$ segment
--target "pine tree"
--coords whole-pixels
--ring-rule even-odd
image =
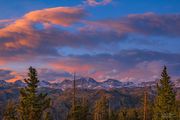
[[[109,116],[109,120],[118,120],[118,117],[116,113],[114,112],[116,111],[110,110],[109,113],[110,111]]]
[[[153,116],[153,120],[177,120],[176,115],[175,98],[175,93],[173,89],[173,86],[170,80],[170,78],[167,72],[167,68],[165,66],[161,75],[160,83],[158,84],[157,85],[157,96],[156,96],[154,109]]]
[[[44,117],[43,120],[53,120],[53,118],[52,114],[48,111],[44,113]]]
[[[176,103],[176,107],[177,105],[176,109],[177,107],[176,114],[178,120],[180,119],[180,100],[177,100]]]
[[[106,97],[104,96],[102,97],[95,103],[94,114],[94,120],[108,120],[109,119],[108,112],[108,102]]]
[[[144,106],[143,113],[143,120],[147,120],[147,88],[144,93],[144,105],[143,108]]]
[[[88,120],[89,118],[89,108],[88,101],[84,96],[83,98],[81,108],[81,119],[84,120]]]
[[[139,117],[137,110],[133,108],[132,108],[128,110],[128,117],[127,115],[128,118],[126,119],[131,120],[140,120]]]
[[[18,111],[20,120],[41,120],[43,115],[44,111],[49,108],[50,104],[50,98],[47,98],[47,94],[40,93],[39,94],[37,90],[39,81],[37,75],[37,70],[31,67],[29,69],[28,78],[24,80],[27,85],[26,87],[21,89],[20,92],[20,102],[18,107]]]
[[[128,120],[128,110],[126,108],[122,108],[120,111],[118,118],[120,120]]]
[[[118,117],[114,110],[111,109],[111,104],[109,100],[108,103],[108,114],[109,120],[117,120]]]
[[[5,111],[3,116],[3,120],[17,120],[17,114],[16,107],[17,107],[15,102],[10,100],[11,101],[8,101]]]
[[[82,114],[82,106],[81,106],[77,104],[76,105],[71,107],[68,117],[68,120],[82,120],[83,115]]]
[[[82,114],[81,115],[82,111],[82,106],[77,103],[77,101],[76,96],[77,98],[76,93],[76,76],[74,72],[73,88],[73,95],[72,106],[69,113],[68,118],[68,120],[81,120]]]
[[[119,115],[118,120],[141,120],[139,115],[139,111],[135,108],[127,108],[129,109],[125,108],[122,108],[120,111]]]

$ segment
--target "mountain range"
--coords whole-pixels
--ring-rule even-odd
[[[80,77],[82,78],[76,79],[76,86],[77,88],[90,89],[106,89],[123,88],[130,88],[150,86],[153,87],[159,82],[157,81],[153,81],[137,83],[131,82],[122,82],[118,80],[113,79],[109,79],[105,81],[101,82],[99,82],[92,78],[88,77]],[[72,80],[66,79],[65,80],[59,83],[51,83],[47,81],[40,81],[39,83],[39,87],[53,88],[58,89],[64,90],[67,89],[72,88],[73,82]],[[13,83],[10,83],[3,80],[0,80],[0,86],[6,87],[10,86],[14,85],[12,86],[22,87],[26,86],[26,84],[20,80],[17,81]],[[174,84],[176,88],[180,88],[180,79],[177,80],[172,83]]]

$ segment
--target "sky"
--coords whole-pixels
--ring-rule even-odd
[[[152,81],[160,78],[161,72],[164,65],[167,66],[169,74],[173,80],[180,78],[180,7],[180,0],[120,0],[0,0],[0,76],[0,80],[5,80],[9,82],[13,82],[17,80],[22,80],[27,76],[28,68],[31,66],[37,69],[38,73],[39,79],[51,82],[59,82],[65,79],[72,79],[72,73],[76,72],[80,77],[91,77],[99,81],[103,81],[109,79],[116,79],[122,81],[142,82],[143,81]]]

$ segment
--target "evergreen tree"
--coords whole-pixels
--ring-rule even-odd
[[[88,100],[84,97],[82,101],[81,110],[81,117],[82,115],[81,119],[84,120],[88,120],[89,118],[89,109]]]
[[[73,105],[70,111],[69,119],[72,120],[89,120],[90,118],[89,111],[89,107],[88,102],[86,98],[82,98],[84,99],[80,102],[83,104],[80,104],[76,102],[75,107]]]
[[[128,112],[128,120],[140,120],[139,117],[138,113],[136,109],[129,109]]]
[[[109,116],[109,120],[118,120],[118,117],[116,113],[114,112],[116,111],[110,110],[109,113],[110,111]]]
[[[109,120],[117,120],[118,117],[115,111],[111,109],[111,104],[109,100],[108,103],[108,114]]]
[[[82,113],[81,115],[82,111],[82,107],[80,105],[76,104],[76,106],[72,106],[68,117],[68,120],[83,120],[81,119],[82,117]]]
[[[17,107],[15,103],[16,102],[10,101],[9,100],[7,105],[3,116],[3,120],[17,120],[17,114],[16,107]]]
[[[124,109],[121,109],[118,117],[119,120],[128,120],[128,112],[126,108],[122,108]]]
[[[176,114],[178,120],[180,119],[180,100],[177,100],[176,103],[176,107],[177,105],[176,109],[177,107]]]
[[[139,113],[138,114],[139,119],[146,120],[152,120],[153,108],[153,103],[154,105],[153,100],[151,95],[150,97],[149,91],[152,89],[149,87],[145,87],[144,92],[144,96],[140,97],[142,98],[140,104],[142,105],[137,109],[135,110]],[[145,116],[146,114],[146,118]]]
[[[53,116],[52,116],[51,112],[48,111],[44,113],[45,115],[44,114],[44,119],[42,120],[53,120]]]
[[[139,111],[137,109],[133,108],[127,108],[129,109],[125,108],[122,108],[120,111],[118,120],[141,120],[139,115]]]
[[[108,120],[109,119],[108,112],[108,102],[105,96],[101,97],[95,104],[94,115],[94,120]]]
[[[158,84],[157,85],[157,95],[155,101],[154,111],[153,116],[153,120],[177,120],[176,115],[175,98],[175,93],[173,89],[173,86],[170,80],[170,78],[167,72],[167,68],[165,66],[161,75],[160,83]]]
[[[78,104],[77,98],[75,97],[77,97],[76,94],[76,75],[74,72],[74,78],[73,83],[72,87],[73,85],[73,95],[72,106],[69,113],[68,118],[68,120],[82,120],[82,116],[83,118],[84,116],[82,113],[82,111],[86,110],[85,109],[85,105],[83,109],[83,105]]]
[[[18,111],[20,120],[41,120],[44,112],[48,107],[49,109],[50,104],[50,100],[51,99],[47,98],[47,94],[39,93],[38,93],[37,89],[39,81],[37,75],[37,70],[31,67],[29,69],[28,78],[24,80],[27,85],[26,87],[21,89],[20,92],[20,102],[18,107]]]

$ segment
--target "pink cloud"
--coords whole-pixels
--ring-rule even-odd
[[[136,82],[145,81],[151,81],[155,80],[160,77],[160,74],[164,65],[167,65],[171,74],[169,75],[175,76],[179,75],[180,72],[179,67],[180,54],[171,54],[158,52],[148,51],[132,50],[128,50],[126,51],[122,51],[117,54],[107,54],[87,55],[71,56],[61,57],[56,59],[54,58],[50,60],[48,60],[48,65],[49,67],[58,71],[64,71],[72,73],[75,72],[79,73],[82,76],[89,76],[94,78],[98,80],[99,81],[105,80],[110,78],[117,79],[123,81],[132,81]],[[171,64],[174,63],[174,66]]]
[[[180,73],[175,73],[176,69],[170,64],[173,63],[178,63],[180,58],[180,55],[176,54],[172,55],[173,54],[167,54],[149,51],[139,51],[133,50],[135,51],[123,51],[118,54],[110,55],[111,54],[91,55],[77,56],[61,57],[61,59],[53,59],[49,61],[48,61],[50,68],[54,69],[57,71],[61,71],[63,70],[71,73],[76,72],[82,76],[89,76],[94,78],[99,81],[102,81],[110,78],[119,80],[124,81],[131,81],[135,82],[148,81],[152,81],[158,79],[160,76],[160,74],[164,65],[167,65],[172,74],[170,75],[175,76],[179,74]],[[176,68],[179,70],[178,66]]]
[[[125,68],[126,65],[121,65],[121,62],[118,63],[118,62],[114,60],[109,60],[111,61],[106,60],[102,61],[96,60],[96,62],[89,61],[87,62],[80,59],[73,60],[73,58],[68,60],[66,59],[58,61],[59,62],[50,63],[50,65],[52,68],[58,70],[56,71],[62,70],[66,71],[70,73],[77,72],[79,75],[84,76],[89,76],[94,78],[98,80],[98,81],[102,81],[111,78],[123,81],[131,81],[135,82],[150,81],[156,80],[160,75],[161,69],[163,66],[163,61],[160,61],[140,62],[130,68]]]
[[[163,63],[165,62],[161,61],[149,61],[151,62],[143,61],[145,62],[141,62],[137,64],[133,67],[127,70],[128,71],[123,71],[120,73],[119,74],[119,78],[124,81],[129,81],[140,82],[145,81],[143,82],[148,81],[153,81],[159,78],[160,76],[160,74],[164,64]]]
[[[123,18],[108,20],[86,21],[82,20],[86,14],[83,8],[77,7],[59,7],[57,8],[50,8],[42,10],[33,11],[14,21],[9,21],[7,20],[1,21],[2,24],[7,23],[3,28],[0,28],[0,49],[1,57],[0,64],[3,68],[4,65],[16,63],[15,66],[21,64],[27,65],[38,63],[42,66],[42,64],[49,65],[53,70],[69,72],[77,71],[83,76],[90,76],[95,78],[98,80],[103,80],[111,78],[122,80],[142,80],[146,79],[151,80],[155,78],[161,67],[162,63],[171,63],[169,62],[179,63],[180,58],[179,55],[150,52],[135,51],[121,52],[122,56],[118,54],[97,55],[73,56],[64,56],[59,54],[60,48],[67,47],[78,49],[83,47],[89,50],[96,48],[101,49],[101,45],[107,45],[108,47],[113,43],[118,44],[122,40],[124,40],[129,33],[137,33],[143,35],[152,35],[179,36],[179,28],[180,15],[158,15],[151,13],[130,15]],[[53,27],[54,24],[60,27],[69,27],[78,22],[87,25],[79,30],[76,27],[76,32],[71,32],[67,30],[58,29]],[[52,62],[47,62],[45,58],[48,58],[51,57],[56,60]],[[8,80],[12,81],[16,80],[21,77],[17,75],[18,76]],[[40,30],[36,28],[40,22]],[[54,80],[58,80],[57,76]]]
[[[25,15],[23,18],[24,19],[27,21],[35,22],[39,22],[52,24],[56,24],[62,26],[69,26],[76,22],[78,22],[82,19],[81,18],[85,16],[85,13],[83,8],[79,7],[59,7],[55,8],[50,8],[41,10],[33,11]]]
[[[66,32],[62,31],[60,32],[62,32],[60,36],[52,36],[54,35],[51,35],[55,33],[51,32],[51,28],[50,26],[55,24],[60,26],[67,27],[73,24],[73,23],[80,22],[81,20],[85,15],[86,14],[83,8],[79,7],[59,7],[55,8],[51,8],[40,10],[30,12],[23,16],[23,17],[11,22],[8,20],[1,20],[0,23],[4,23],[6,22],[10,23],[8,24],[2,28],[0,28],[0,52],[5,53],[11,52],[14,51],[14,53],[20,53],[24,51],[26,53],[32,54],[34,49],[36,49],[44,43],[47,41],[43,40],[44,38],[53,37],[48,39],[50,40],[48,41],[52,41],[52,39],[57,39],[61,38],[62,34],[66,34]],[[35,27],[36,24],[42,24],[43,30],[44,31],[38,31]]]
[[[76,72],[79,75],[84,77],[89,76],[87,77],[92,77],[99,81],[102,81],[111,78],[111,79],[115,79],[123,81],[131,81],[136,82],[147,81],[151,81],[155,80],[160,77],[160,74],[163,66],[166,65],[171,74],[169,75],[178,78],[179,76],[179,65],[180,55],[178,54],[166,54],[157,52],[147,51],[138,51],[136,50],[132,51],[122,51],[118,54],[101,54],[95,55],[63,56],[48,58],[42,59],[38,59],[35,61],[31,60],[33,59],[28,59],[33,63],[28,66],[27,63],[22,63],[27,65],[25,70],[25,66],[21,68],[23,75],[16,72],[11,72],[11,74],[12,78],[6,78],[6,80],[10,81],[14,81],[24,77],[24,73],[26,73],[28,67],[31,65],[37,69],[41,80],[54,81],[60,81],[66,78],[72,78],[72,73]],[[18,66],[13,70],[19,70],[19,66]],[[14,59],[14,61],[18,61],[18,59]],[[34,64],[37,63],[39,64]],[[4,67],[3,65],[2,68]]]
[[[6,26],[0,29],[0,52],[6,55],[14,53],[15,54],[22,54],[45,55],[58,55],[58,49],[65,47],[75,48],[82,47],[89,49],[99,48],[104,45],[105,46],[112,44],[118,44],[122,40],[126,39],[130,33],[136,33],[144,35],[167,35],[175,36],[179,35],[179,19],[180,19],[179,15],[157,15],[152,13],[138,14],[129,15],[125,17],[117,19],[92,21],[82,20],[86,13],[83,8],[79,7],[58,7],[56,8],[51,8],[29,12],[21,18],[17,19]],[[79,22],[84,25],[79,29],[75,26],[75,32],[59,29],[51,25],[57,24],[60,27],[68,27],[77,22]],[[40,27],[40,31],[38,28],[36,27]],[[41,26],[36,26],[39,24]],[[170,23],[172,24],[165,24]]]

